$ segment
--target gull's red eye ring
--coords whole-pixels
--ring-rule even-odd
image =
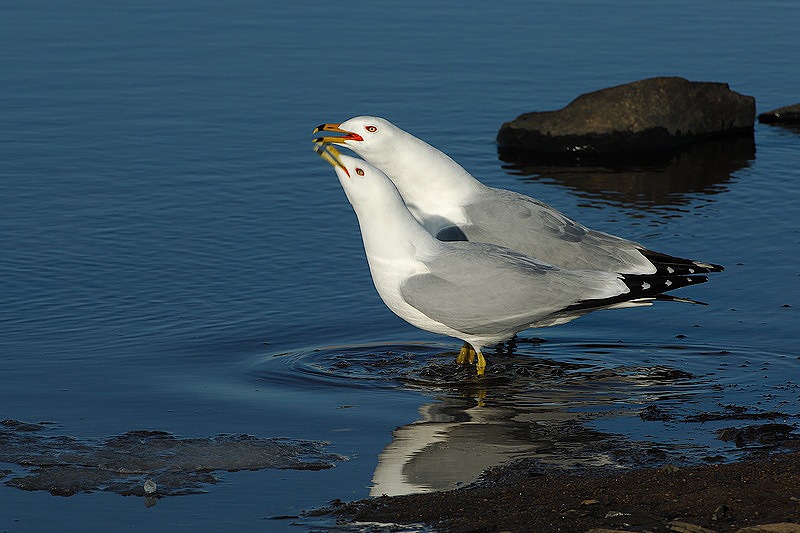
[[[369,125],[364,128],[368,131],[368,132],[373,133],[377,131],[377,127],[372,125]]]
[[[356,168],[355,171],[359,176],[364,176],[365,173],[364,172],[361,168]]]

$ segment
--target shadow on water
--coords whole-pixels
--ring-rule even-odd
[[[407,344],[341,346],[285,353],[260,359],[252,371],[256,380],[304,389],[324,387],[360,389],[366,404],[372,391],[385,397],[392,390],[417,390],[432,399],[419,407],[419,420],[394,429],[391,442],[381,451],[372,479],[371,496],[394,495],[453,489],[478,479],[482,472],[517,458],[532,458],[549,467],[563,469],[597,466],[615,468],[727,461],[753,451],[779,447],[784,440],[798,438],[788,421],[797,419],[798,413],[769,408],[752,398],[753,391],[768,392],[759,374],[743,379],[740,371],[727,376],[725,368],[754,366],[754,354],[690,345],[661,346],[616,344],[550,343],[535,339],[518,339],[513,353],[503,349],[490,357],[486,377],[476,378],[473,367],[456,365],[456,353],[425,345]],[[780,386],[798,392],[800,384],[783,382]],[[748,406],[761,404],[757,408],[736,406],[731,399],[737,397]],[[720,365],[716,372],[709,372],[709,359]],[[692,358],[705,360],[693,367]]]
[[[598,202],[612,206],[667,214],[677,211],[702,197],[725,192],[734,172],[749,166],[755,158],[755,141],[752,135],[696,143],[679,151],[635,156],[622,159],[595,161],[590,160],[572,161],[545,156],[511,154],[501,151],[499,156],[509,174],[523,176],[528,180],[554,184],[566,188],[581,198],[590,200],[596,208]]]

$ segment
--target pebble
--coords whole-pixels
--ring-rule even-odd
[[[716,521],[720,520],[724,520],[728,515],[729,508],[724,504],[717,507],[711,516],[711,520]]]
[[[685,522],[673,521],[668,524],[671,531],[677,533],[714,533],[714,531],[710,529],[705,528],[701,526]]]
[[[736,533],[800,533],[800,524],[794,523],[774,523],[770,524],[766,524],[748,527],[739,529]]]
[[[157,485],[156,484],[153,480],[149,479],[147,479],[144,483],[143,487],[146,494],[151,494],[155,493],[157,489]]]

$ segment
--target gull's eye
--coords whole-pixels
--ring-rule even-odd
[[[364,172],[361,168],[356,168],[355,171],[359,176],[364,176],[365,173]]]
[[[368,131],[368,132],[373,133],[377,131],[377,127],[372,125],[369,125],[364,128]]]

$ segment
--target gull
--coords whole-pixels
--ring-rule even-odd
[[[317,127],[314,132],[337,132],[345,135],[318,137],[314,142],[333,143],[347,147],[373,166],[384,172],[394,183],[412,214],[431,234],[442,240],[464,240],[496,244],[563,268],[598,270],[631,274],[691,274],[723,271],[722,266],[673,256],[653,251],[635,242],[586,227],[541,201],[517,192],[484,185],[446,154],[381,117],[359,116],[339,124],[325,123]]]
[[[524,329],[562,324],[595,310],[643,305],[649,305],[661,293],[708,280],[704,275],[672,276],[622,274],[597,270],[567,270],[545,263],[516,251],[492,244],[467,241],[441,241],[430,234],[410,212],[392,181],[379,169],[360,159],[342,154],[331,145],[316,142],[315,149],[320,156],[333,166],[347,198],[356,214],[373,283],[381,299],[396,315],[420,329],[464,340],[457,363],[476,361],[477,376],[484,375],[486,364],[482,349],[508,340]]]

